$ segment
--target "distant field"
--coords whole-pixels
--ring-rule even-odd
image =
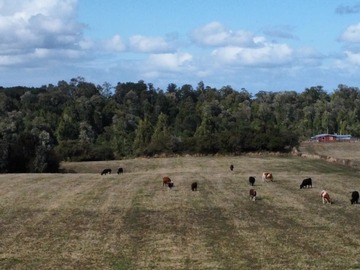
[[[360,190],[359,171],[317,160],[311,160],[294,157],[264,156],[260,157],[192,157],[124,160],[120,161],[76,163],[64,163],[63,168],[78,173],[56,174],[0,174],[0,269],[191,269],[253,269],[360,269],[360,205],[351,205],[349,201],[351,190]],[[260,198],[254,202],[249,200],[247,178],[251,175],[256,176],[255,187]],[[335,203],[331,205],[323,205],[320,196],[321,189],[327,189]],[[176,186],[171,192],[162,187],[162,178],[165,174],[172,178]],[[312,177],[315,185],[310,189],[300,190],[299,185],[304,177]],[[272,171],[276,180],[272,183],[262,183],[261,171]],[[101,170],[108,167],[114,171],[121,166],[126,170],[124,174],[100,175]],[[200,186],[197,192],[190,191],[190,183],[196,180]],[[229,169],[231,163],[236,167],[232,173]]]
[[[307,152],[313,154],[317,154],[330,156],[343,159],[349,159],[354,161],[358,164],[360,164],[360,141],[355,142],[345,142],[325,143],[319,142],[303,143],[299,149],[303,152]]]

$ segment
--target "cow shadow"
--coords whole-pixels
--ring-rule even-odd
[[[264,186],[261,184],[253,184],[255,185],[248,184],[249,187],[255,187]]]
[[[251,202],[255,202],[265,200],[261,197],[257,197],[255,198],[257,199],[253,200],[248,197],[247,200]]]

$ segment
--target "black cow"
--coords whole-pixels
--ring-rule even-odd
[[[101,173],[101,175],[111,174],[111,172],[112,170],[108,168],[106,169],[104,169]]]
[[[359,198],[359,192],[357,191],[353,191],[352,193],[352,197],[350,201],[352,205],[353,204],[358,204]]]
[[[191,190],[193,191],[197,191],[197,182],[193,182],[191,185]]]
[[[234,165],[232,163],[230,166],[230,170],[233,171],[234,167]]]
[[[174,187],[174,183],[172,182],[170,182],[167,184],[169,189],[173,188]]]
[[[254,186],[255,181],[255,177],[251,176],[249,178],[249,184],[252,186]]]
[[[118,168],[117,174],[123,173],[123,168],[119,167],[121,168]]]
[[[303,180],[300,186],[300,190],[301,189],[306,187],[307,188],[312,188],[312,180],[311,178],[307,178]]]

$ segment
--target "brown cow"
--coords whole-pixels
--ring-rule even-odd
[[[265,181],[273,181],[273,177],[272,173],[267,172],[263,172],[262,176],[262,180]]]
[[[330,200],[330,196],[328,192],[324,190],[321,191],[321,196],[323,204],[328,203],[332,204],[332,201]]]
[[[172,182],[170,178],[168,176],[164,176],[163,179],[163,186],[168,186],[168,184]]]
[[[230,166],[230,170],[233,171],[234,167],[234,165],[232,163]]]
[[[250,197],[251,200],[255,201],[256,200],[256,196],[257,194],[255,189],[250,189],[249,193]]]

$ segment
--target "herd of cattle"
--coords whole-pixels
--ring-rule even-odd
[[[325,190],[320,191],[320,195],[322,199],[323,204],[327,203],[331,204],[333,203],[328,192]],[[300,189],[307,188],[312,188],[312,179],[310,178],[305,178],[300,185]],[[359,200],[359,192],[357,191],[352,191],[351,194],[351,198],[350,200],[351,204],[358,204]],[[263,172],[262,175],[262,180],[271,182],[273,181],[273,177],[272,173],[267,172]],[[251,188],[249,192],[250,199],[254,201],[256,200],[256,198],[257,194],[255,189]],[[255,178],[254,176],[250,176],[248,180],[250,185],[254,186],[255,182]],[[230,170],[232,171],[234,170],[234,166],[230,164]]]
[[[326,203],[332,204],[333,203],[328,192],[325,190],[320,191],[320,196],[324,205]],[[300,189],[307,188],[312,188],[312,179],[310,178],[306,178],[305,180],[304,178],[300,185]],[[358,204],[359,198],[359,192],[357,191],[352,191],[351,194],[351,198],[350,200],[351,204]],[[272,173],[267,172],[263,172],[262,176],[262,180],[265,181],[273,181],[273,177]],[[249,192],[250,197],[251,201],[256,199],[256,190],[252,188]],[[255,177],[251,176],[249,178],[249,184],[253,186],[254,186],[255,181]],[[233,166],[232,169],[230,170],[233,170]]]
[[[325,190],[320,191],[320,196],[322,199],[323,204],[327,203],[331,204],[333,203],[328,192]],[[307,188],[312,188],[312,179],[310,178],[306,178],[305,180],[304,178],[300,185],[300,189]],[[352,191],[351,194],[351,198],[350,200],[351,204],[358,204],[359,198],[359,192],[357,191]],[[273,181],[273,177],[272,173],[267,172],[263,172],[262,176],[262,180],[265,181]],[[256,190],[252,188],[249,192],[250,197],[251,201],[256,199]],[[255,177],[251,176],[249,178],[249,184],[253,186],[254,186],[255,181]],[[230,170],[233,170],[233,166],[232,169]]]
[[[329,193],[325,190],[321,190],[320,194],[323,204],[327,203],[331,204],[334,202],[330,198]],[[167,176],[163,176],[163,187],[168,187],[170,191],[175,186],[172,180]],[[307,178],[302,181],[300,185],[300,189],[307,188],[312,188],[312,178]],[[351,204],[359,204],[359,191],[352,191],[350,200]],[[262,180],[265,182],[273,182],[274,180],[272,173],[268,172],[262,172]],[[257,196],[257,191],[252,187],[249,191],[249,195],[251,200],[255,201]],[[198,182],[191,182],[191,191],[197,191],[198,187]],[[254,186],[256,180],[254,176],[250,176],[248,180],[250,185]],[[101,175],[111,174],[112,170],[109,168],[102,170]],[[123,168],[121,167],[117,169],[117,174],[120,174],[124,172]],[[230,170],[233,171],[234,169],[234,164],[230,164]]]

